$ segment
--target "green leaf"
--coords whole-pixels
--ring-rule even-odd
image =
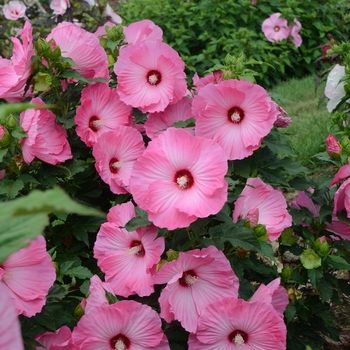
[[[264,138],[262,143],[266,145],[273,153],[280,155],[293,155],[293,151],[286,137],[279,131],[275,129],[272,129],[270,133]]]
[[[195,121],[194,118],[190,118],[184,121],[179,121],[173,124],[172,127],[178,128],[182,128],[191,127],[195,125]]]
[[[109,305],[114,304],[117,302],[118,302],[118,301],[117,297],[113,294],[109,292],[106,289],[105,291],[105,295],[107,300],[109,304]]]
[[[4,148],[6,149],[0,149],[0,162],[2,162],[4,157],[8,152],[8,148]]]
[[[138,228],[147,226],[151,224],[152,224],[148,219],[148,215],[146,211],[144,211],[138,207],[135,208],[136,213],[138,216],[134,218],[133,218],[125,224],[124,228],[129,232],[134,231]]]
[[[321,295],[321,299],[323,303],[326,302],[331,299],[332,295],[333,295],[333,291],[331,283],[326,280],[325,278],[321,278],[319,281],[319,287],[318,291],[319,291]]]
[[[76,277],[82,279],[90,279],[93,275],[89,269],[85,267],[81,266],[77,266],[69,269],[65,274],[66,275],[72,277]]]
[[[313,249],[307,249],[300,255],[300,259],[303,266],[308,270],[315,269],[321,266],[322,262],[321,258],[317,255]]]
[[[15,180],[6,179],[2,179],[0,182],[0,194],[4,194],[9,198],[7,199],[12,199],[16,197],[18,195],[19,191],[23,189],[24,187],[24,182],[18,179],[14,181]]]
[[[330,255],[326,258],[326,262],[334,267],[334,268],[342,270],[350,270],[350,264],[343,258],[339,256],[331,255]]]
[[[291,303],[289,303],[285,311],[286,322],[288,323],[292,321],[296,313],[296,310],[295,306]]]
[[[282,245],[288,246],[292,246],[294,244],[298,241],[298,237],[293,235],[294,231],[293,228],[289,228],[282,231],[281,237]]]
[[[321,280],[323,276],[323,272],[322,269],[318,268],[317,269],[313,268],[315,269],[309,269],[308,272],[308,276],[310,280],[310,281],[316,290],[319,291],[319,286],[320,280]]]

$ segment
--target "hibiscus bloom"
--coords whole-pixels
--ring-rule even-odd
[[[44,237],[40,235],[37,239],[31,242],[28,247],[23,248],[9,256],[0,266],[0,282],[7,290],[16,307],[17,313],[30,317],[41,311],[46,302],[46,297],[50,288],[53,284],[56,278],[56,270],[50,255],[46,252],[46,243]]]
[[[206,217],[220,211],[227,199],[227,183],[224,178],[227,171],[227,162],[222,148],[212,140],[193,136],[185,130],[173,128],[169,129],[150,142],[143,155],[136,160],[130,179],[130,191],[136,203],[144,210],[148,212],[149,219],[157,226],[171,230],[181,227],[187,227],[199,217]]]
[[[332,186],[342,181],[350,176],[350,160],[349,158],[348,164],[342,166],[335,175],[333,179],[330,184],[330,186]]]
[[[290,28],[291,41],[297,48],[300,47],[301,43],[302,43],[302,39],[299,33],[302,27],[300,22],[295,18],[294,19],[295,25],[291,25]]]
[[[185,121],[192,118],[191,105],[191,99],[184,97],[179,101],[175,104],[169,106],[162,112],[149,113],[147,120],[144,125],[148,137],[152,139],[156,138],[158,135],[166,130],[177,122],[181,121]],[[194,127],[189,127],[184,130],[189,131],[194,136]]]
[[[267,234],[270,241],[276,240],[285,228],[290,227],[292,223],[292,217],[287,211],[287,204],[282,192],[265,183],[260,178],[248,178],[245,187],[240,196],[235,203],[235,208],[233,214],[233,222],[236,223],[240,218],[249,220],[252,227],[258,224],[266,225]]]
[[[94,143],[92,154],[96,160],[95,167],[103,181],[109,185],[112,192],[118,194],[128,193],[129,189],[129,182],[133,166],[135,162],[142,154],[145,148],[142,136],[135,128],[127,126],[118,126],[112,131],[107,132],[98,138],[95,144]]]
[[[109,4],[110,3],[107,3],[105,9],[105,15],[111,19],[113,23],[120,24],[122,23],[122,18],[116,13],[115,12]]]
[[[329,134],[326,139],[326,149],[329,156],[340,155],[341,151],[341,146],[340,144],[335,137],[331,134]]]
[[[230,263],[222,252],[213,246],[200,250],[198,249],[185,252],[180,252],[178,259],[163,265],[155,277],[155,283],[160,284],[167,283],[160,296],[159,301],[161,308],[160,316],[168,322],[178,320],[185,329],[190,332],[196,332],[198,319],[200,315],[207,305],[220,298],[230,296],[237,297],[239,282],[232,269]]]
[[[3,13],[6,19],[12,20],[16,20],[25,16],[26,7],[24,3],[20,1],[10,1],[9,3],[4,5],[3,8]]]
[[[287,113],[283,108],[273,101],[272,102],[277,111],[277,117],[275,122],[274,125],[279,128],[287,128],[292,121],[292,119],[288,117],[286,117]]]
[[[262,30],[264,34],[268,41],[272,42],[276,41],[280,41],[286,39],[290,34],[290,29],[288,26],[287,20],[283,18],[280,18],[281,14],[282,13],[275,13],[270,16],[270,17],[263,21],[262,26]]]
[[[23,350],[24,348],[22,339],[20,323],[17,314],[15,307],[6,286],[0,281],[0,345],[0,350],[6,350],[10,349]]]
[[[50,3],[50,7],[53,11],[53,14],[58,15],[63,15],[70,6],[70,4],[69,0],[52,0]]]
[[[308,209],[312,214],[313,218],[319,217],[319,214],[321,206],[319,205],[314,204],[314,203],[310,197],[309,197],[305,191],[300,191],[295,199],[292,201],[290,206],[298,210],[302,210],[301,209],[300,207],[304,207]]]
[[[330,223],[326,222],[326,230],[333,233],[345,240],[350,240],[350,228],[348,224],[344,222],[340,222],[336,215],[332,214],[332,222]],[[337,237],[338,238],[333,237],[331,238],[336,239],[340,239]]]
[[[75,64],[72,68],[77,70],[80,74],[86,78],[109,78],[108,68],[108,61],[106,53],[100,44],[98,37],[91,33],[69,22],[62,22],[57,25],[51,32],[46,39],[46,41],[54,40],[55,45],[59,46],[63,57],[68,57],[72,59]]]
[[[67,326],[63,326],[55,332],[47,332],[43,334],[35,336],[35,340],[45,347],[44,349],[49,350],[78,350],[78,346],[77,348],[74,344],[73,346],[72,332]],[[38,346],[34,348],[37,350],[43,350],[43,346],[42,348]]]
[[[75,122],[77,125],[76,131],[82,140],[86,145],[91,147],[95,144],[98,137],[104,133],[112,130],[121,125],[131,125],[132,107],[128,106],[121,102],[117,93],[116,89],[109,88],[108,84],[102,83],[94,83],[96,84],[90,85],[82,90],[81,105],[76,111]]]
[[[101,225],[94,247],[94,257],[98,260],[98,265],[105,274],[106,281],[111,287],[115,294],[127,297],[132,294],[137,294],[141,296],[147,296],[154,292],[153,282],[153,276],[151,272],[152,267],[160,261],[160,257],[164,250],[164,237],[157,238],[158,234],[156,228],[152,225],[129,232],[122,227],[131,219],[135,216],[133,203],[129,202],[111,208],[107,217],[108,222]]]
[[[143,113],[163,111],[169,104],[173,104],[179,101],[186,93],[187,87],[184,70],[184,64],[177,52],[168,45],[158,40],[153,41],[147,40],[136,44],[130,45],[122,49],[114,67],[114,71],[118,78],[118,85],[117,90],[121,100],[127,104],[140,109]]]
[[[163,32],[161,28],[153,23],[151,20],[146,19],[136,22],[132,23],[128,26],[123,26],[123,30],[125,37],[125,41],[129,44],[137,44],[142,42],[146,40],[158,40],[162,41]]]
[[[197,73],[195,73],[192,80],[193,80],[194,89],[198,92],[200,91],[200,89],[207,85],[211,83],[217,84],[222,81],[224,81],[224,79],[222,75],[222,71],[220,70],[218,70],[204,77],[200,78],[199,77]]]
[[[196,334],[190,334],[188,344],[190,350],[226,350],[247,349],[258,350],[262,349],[277,350],[286,350],[286,327],[283,319],[273,307],[267,303],[257,302],[249,302],[233,297],[227,297],[215,301],[208,306],[202,311],[198,321],[198,328]]]
[[[166,350],[170,350],[168,342],[161,328],[161,321],[157,313],[150,307],[131,300],[124,300],[110,305],[102,305],[93,309],[93,311],[86,314],[80,319],[73,331],[73,336],[74,344],[81,350],[109,350],[113,349],[120,350],[144,350],[149,349]]]
[[[67,140],[67,133],[60,125],[55,122],[56,117],[52,112],[47,109],[28,109],[20,114],[20,124],[23,129],[29,136],[22,138],[19,142],[21,146],[24,160],[29,165],[35,157],[43,161],[53,165],[60,163],[72,158],[70,146]],[[34,98],[30,103],[43,105],[45,103],[39,98]]]
[[[228,159],[233,160],[242,159],[251,155],[253,151],[259,148],[262,140],[272,129],[277,117],[277,110],[273,104],[270,97],[266,91],[260,86],[244,80],[229,80],[214,84],[209,84],[200,89],[198,95],[194,96],[192,106],[192,112],[196,119],[195,134],[201,136],[212,139],[221,145],[225,151]]]
[[[24,97],[24,92],[26,83],[31,73],[32,67],[31,59],[34,54],[32,31],[32,25],[27,20],[21,33],[22,44],[18,38],[12,38],[13,48],[13,54],[10,60],[0,57],[0,98],[4,99],[8,102],[20,102]]]
[[[336,215],[336,213],[341,211],[345,209],[347,217],[350,218],[350,178],[348,178],[348,179],[344,181],[334,195],[334,206],[333,215]]]

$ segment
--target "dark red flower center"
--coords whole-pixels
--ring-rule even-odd
[[[174,182],[178,185],[179,189],[183,190],[188,189],[192,187],[194,183],[194,180],[192,175],[191,172],[185,169],[184,169],[176,172],[174,179]]]
[[[131,244],[129,250],[129,252],[136,256],[140,257],[144,257],[145,255],[145,250],[141,241],[137,241],[135,239]]]
[[[117,158],[112,158],[109,163],[109,168],[112,173],[118,173],[119,170],[122,166],[123,162],[118,160]]]
[[[129,349],[130,345],[130,340],[125,336],[121,334],[116,335],[118,336],[113,337],[110,341],[110,345],[112,350],[122,350]]]
[[[228,337],[228,340],[237,346],[239,346],[247,343],[248,339],[248,334],[240,330],[236,330],[232,332],[231,332]]]
[[[280,31],[280,27],[279,26],[275,26],[274,29],[275,32],[279,32]]]
[[[196,274],[193,270],[189,270],[184,272],[181,278],[179,280],[180,285],[184,287],[186,287],[190,286],[194,284],[198,281],[198,278]]]
[[[92,116],[89,121],[89,127],[92,131],[96,132],[100,129],[102,125],[102,121],[96,116]]]
[[[147,80],[149,84],[153,85],[157,85],[161,82],[162,78],[161,73],[159,71],[155,70],[152,70],[148,72],[147,76]]]
[[[240,123],[243,119],[244,118],[244,114],[243,110],[239,107],[235,107],[237,106],[233,107],[228,111],[228,117],[229,121],[230,121],[236,124]]]

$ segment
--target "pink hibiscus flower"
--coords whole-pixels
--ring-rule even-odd
[[[117,62],[115,63],[114,70],[118,77],[118,85],[117,90],[121,100],[127,104],[140,109],[143,113],[163,111],[169,104],[173,104],[179,101],[186,93],[187,87],[184,70],[184,64],[177,52],[168,45],[159,40],[153,41],[147,40],[140,43],[127,46],[121,50]]]
[[[262,224],[266,226],[267,233],[270,241],[276,240],[280,235],[284,229],[290,227],[292,223],[292,217],[287,211],[287,204],[282,192],[265,183],[260,178],[249,178],[240,196],[235,203],[235,208],[233,214],[233,222],[236,223],[240,218],[249,220],[252,227],[253,227],[257,224]]]
[[[110,285],[115,294],[127,297],[132,294],[137,294],[141,296],[147,296],[154,292],[154,286],[153,276],[151,272],[152,267],[160,261],[160,257],[164,250],[164,237],[157,238],[158,234],[156,228],[152,225],[129,232],[122,227],[131,219],[135,216],[133,203],[129,202],[111,208],[107,217],[108,222],[102,224],[97,236],[94,248],[94,257],[98,260],[98,265],[105,274],[105,279]]]
[[[342,166],[335,175],[333,179],[330,184],[330,187],[344,180],[350,176],[350,159],[348,163],[348,164]]]
[[[162,41],[163,32],[161,28],[153,23],[151,20],[146,19],[136,22],[132,23],[128,26],[123,26],[123,30],[125,37],[125,41],[129,44],[137,44],[142,42],[146,40],[158,40]]]
[[[336,213],[341,211],[345,209],[348,218],[350,218],[350,178],[349,178],[345,181],[344,181],[334,195],[334,206],[333,215],[336,215]]]
[[[81,350],[109,350],[113,349],[120,350],[145,350],[149,349],[166,350],[170,350],[168,342],[161,328],[161,321],[157,313],[150,307],[131,300],[124,300],[110,305],[103,305],[94,308],[93,312],[90,312],[82,317],[73,331],[73,336],[74,344]]]
[[[70,6],[70,4],[69,0],[52,0],[50,3],[50,9],[54,10],[53,11],[53,14],[58,15],[63,15]]]
[[[128,106],[121,102],[117,93],[116,89],[109,88],[108,84],[102,83],[94,83],[96,84],[90,85],[82,90],[81,105],[76,111],[75,122],[77,125],[76,131],[82,140],[86,145],[91,147],[95,144],[98,137],[104,133],[112,130],[121,125],[131,125],[132,107]]]
[[[110,17],[111,21],[117,24],[121,24],[122,22],[122,18],[116,13],[115,12],[109,4],[110,3],[107,3],[105,9],[105,15],[108,17]]]
[[[190,334],[188,344],[190,350],[234,350],[238,349],[271,350],[286,350],[286,327],[282,318],[272,306],[266,303],[256,302],[249,302],[231,297],[217,300],[205,308],[199,317],[198,324],[198,328],[196,334]]]
[[[57,25],[51,32],[46,39],[47,42],[53,39],[56,45],[60,47],[63,57],[68,57],[72,59],[76,66],[71,67],[77,70],[80,74],[86,78],[109,78],[108,68],[108,61],[107,56],[98,39],[95,35],[69,22],[62,22]]]
[[[46,249],[46,243],[44,237],[40,235],[37,239],[31,242],[28,247],[23,248],[9,256],[0,266],[0,284],[6,287],[15,305],[18,314],[22,314],[28,317],[30,317],[41,311],[46,302],[46,297],[50,288],[53,284],[56,278],[56,270],[51,258]]]
[[[277,111],[277,117],[275,122],[274,125],[279,128],[287,128],[292,121],[292,119],[288,117],[286,117],[287,113],[285,110],[276,103],[273,100],[272,103],[276,109]]]
[[[130,190],[136,203],[144,210],[148,212],[149,219],[157,226],[171,230],[181,227],[187,227],[199,217],[206,217],[220,211],[227,199],[227,183],[224,178],[227,171],[227,162],[222,148],[211,140],[190,135],[186,130],[170,128],[150,142],[143,155],[136,160],[130,179]]]
[[[344,222],[340,222],[336,215],[332,214],[332,223],[330,223],[326,222],[326,230],[335,234],[345,240],[350,240],[350,228],[348,224]],[[333,239],[337,239],[334,236]]]
[[[288,26],[287,20],[283,18],[280,18],[281,14],[282,13],[275,13],[270,16],[270,17],[263,21],[262,26],[262,30],[264,34],[268,41],[272,42],[276,41],[280,41],[286,39],[290,34],[290,29]]]
[[[197,73],[195,73],[192,80],[193,80],[194,89],[198,92],[200,91],[200,89],[207,85],[211,83],[217,84],[222,81],[224,81],[224,79],[222,75],[222,71],[220,70],[218,70],[204,77],[200,78],[199,77]]]
[[[335,137],[331,134],[329,134],[326,139],[326,149],[329,156],[340,155],[341,151],[341,146],[340,144]]]
[[[267,285],[261,284],[252,297],[251,296],[250,302],[261,302],[271,304],[275,310],[279,313],[282,318],[283,314],[286,308],[289,303],[288,293],[284,287],[280,285],[280,278],[277,278],[271,282]]]
[[[301,23],[295,18],[294,19],[295,25],[291,25],[290,27],[290,31],[291,39],[292,43],[298,48],[302,43],[302,39],[299,33],[302,27]]]
[[[110,190],[114,193],[119,194],[127,193],[129,190],[129,182],[133,166],[135,162],[142,154],[145,148],[142,136],[135,128],[127,126],[118,126],[112,131],[107,132],[97,139],[96,143],[94,144],[92,154],[96,160],[95,167],[99,174],[102,180],[110,186]]]
[[[27,20],[21,33],[22,44],[18,38],[12,38],[13,48],[13,54],[10,60],[0,57],[0,98],[4,99],[8,102],[20,102],[24,97],[24,93],[26,82],[31,73],[32,67],[31,59],[34,53],[32,34],[32,25]]]
[[[12,20],[16,20],[25,16],[26,7],[24,3],[20,1],[10,1],[9,3],[4,5],[3,8],[3,13],[6,19]]]
[[[300,191],[295,199],[291,202],[290,206],[295,209],[300,210],[301,208],[299,207],[304,207],[308,209],[312,214],[314,218],[319,217],[319,214],[321,206],[319,205],[314,204],[314,203],[310,197],[309,197],[305,191]]]
[[[155,278],[155,283],[160,284],[167,283],[160,296],[159,301],[161,308],[160,316],[168,322],[178,320],[185,329],[190,332],[196,332],[199,315],[200,315],[207,305],[220,298],[229,296],[238,297],[239,280],[235,275],[228,260],[223,253],[213,246],[200,250],[198,249],[185,252],[180,252],[178,259],[170,262],[162,266]]]
[[[55,122],[56,117],[52,112],[47,109],[28,109],[20,114],[20,124],[23,129],[29,136],[22,138],[19,142],[21,146],[24,160],[29,165],[35,157],[43,161],[53,165],[60,163],[72,158],[70,146],[67,140],[67,133],[60,125]],[[30,103],[43,105],[45,103],[39,98],[34,98]]]
[[[228,159],[233,160],[242,159],[251,155],[254,151],[260,147],[262,140],[272,129],[277,117],[277,111],[268,94],[262,87],[244,80],[228,80],[215,84],[209,84],[203,87],[193,99],[192,108],[192,112],[196,119],[195,135],[201,136],[212,139],[221,145],[226,152]]]
[[[0,345],[0,350],[6,350],[10,349],[23,350],[24,348],[22,339],[20,323],[18,319],[16,310],[12,300],[6,286],[0,281]]]
[[[181,121],[185,121],[192,118],[191,105],[191,100],[187,97],[183,97],[180,101],[175,104],[169,106],[162,112],[149,113],[147,120],[144,125],[147,135],[152,139],[156,138],[159,134],[163,132],[177,122]],[[194,136],[194,127],[184,128]]]
[[[43,334],[35,336],[35,340],[44,346],[44,349],[49,350],[80,350],[73,343],[72,334],[71,330],[66,326],[63,326],[55,332],[47,332]],[[43,350],[43,347],[38,346],[34,348],[37,350]]]

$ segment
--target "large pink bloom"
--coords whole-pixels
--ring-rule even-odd
[[[262,139],[270,132],[277,117],[277,110],[272,102],[270,97],[266,91],[260,86],[244,80],[228,80],[215,84],[209,84],[200,89],[199,93],[194,97],[192,105],[192,112],[196,119],[196,124],[195,131],[196,135],[211,138],[222,146],[226,152],[227,158],[233,160],[242,159],[251,155],[254,151],[260,147]]]
[[[140,43],[127,46],[121,50],[117,62],[115,63],[114,70],[118,77],[118,85],[117,89],[121,100],[127,104],[140,109],[143,113],[150,112],[159,112],[164,110],[169,104],[173,104],[179,101],[186,93],[187,87],[184,70],[184,64],[177,52],[168,45],[158,40],[153,41],[147,40]]]
[[[161,28],[153,23],[151,20],[146,19],[136,22],[132,23],[128,26],[123,26],[123,30],[125,37],[125,41],[129,44],[137,44],[142,42],[146,40],[158,40],[162,41],[163,32]]]
[[[104,305],[97,307],[92,311],[82,317],[73,331],[73,336],[74,344],[81,350],[145,350],[149,349],[166,350],[170,350],[168,342],[161,328],[161,321],[158,315],[152,308],[147,305],[143,305],[135,301],[124,300],[108,306]]]
[[[292,43],[298,48],[302,43],[302,39],[299,33],[302,27],[301,23],[295,18],[294,19],[295,25],[291,25],[290,27],[290,31],[291,39]]]
[[[326,222],[326,230],[330,232],[334,233],[340,237],[345,240],[350,240],[350,228],[348,224],[344,222],[340,222],[336,215],[333,214],[332,217],[332,223],[330,223]]]
[[[36,240],[32,241],[27,248],[23,248],[9,256],[0,266],[0,283],[7,288],[14,303],[18,314],[22,314],[28,317],[30,317],[41,311],[46,302],[46,297],[50,288],[54,283],[56,276],[56,271],[51,258],[46,249],[46,243],[44,237],[40,235]]]
[[[350,177],[350,159],[348,163],[348,164],[342,166],[335,175],[330,184],[330,187],[344,180],[349,177]]]
[[[66,326],[63,326],[55,332],[47,332],[43,334],[36,336],[35,340],[44,346],[44,348],[38,346],[34,349],[39,350],[47,349],[45,350],[79,350],[73,343],[72,334],[71,330]]]
[[[231,297],[217,300],[204,309],[201,314],[198,321],[198,328],[196,334],[191,334],[188,341],[189,350],[235,350],[239,349],[246,350],[286,350],[286,327],[283,320],[270,304],[258,302],[247,302],[243,300]]]
[[[23,129],[28,135],[20,140],[24,161],[29,165],[33,160],[36,157],[43,161],[53,165],[60,163],[72,158],[70,146],[67,140],[67,133],[60,125],[55,122],[56,117],[52,112],[46,109],[28,109],[20,114],[20,124]],[[30,103],[43,105],[45,103],[39,98],[34,98]]]
[[[21,333],[20,323],[18,319],[16,310],[11,299],[9,292],[4,284],[0,282],[0,350],[7,350],[11,349],[22,350],[24,349]]]
[[[290,206],[295,209],[300,210],[301,208],[299,207],[304,207],[308,209],[312,214],[314,218],[319,217],[320,210],[321,206],[319,205],[314,204],[314,203],[310,197],[309,197],[305,191],[300,191],[295,199],[292,201]]]
[[[118,126],[112,131],[107,132],[97,139],[97,140],[93,147],[93,155],[96,160],[95,167],[103,181],[109,185],[112,192],[118,194],[128,193],[129,189],[129,182],[133,166],[135,162],[142,154],[145,148],[142,136],[135,128],[127,126]]]
[[[185,121],[192,118],[191,105],[191,100],[187,97],[183,97],[180,101],[175,104],[169,106],[162,112],[150,113],[147,120],[144,125],[147,135],[152,139],[156,138],[159,134],[163,132],[177,122],[181,121]],[[194,127],[190,127],[185,129],[190,132],[194,136]]]
[[[9,102],[16,102],[21,101],[24,97],[24,93],[26,82],[31,73],[32,68],[31,59],[34,53],[32,34],[32,27],[30,22],[26,22],[21,34],[22,44],[18,38],[12,38],[13,48],[13,54],[10,60],[0,57],[0,98],[2,98]]]
[[[160,261],[160,257],[164,250],[164,237],[157,238],[157,229],[152,225],[129,232],[122,227],[131,219],[135,216],[133,203],[129,202],[111,208],[107,217],[108,222],[102,224],[97,236],[94,248],[94,257],[98,260],[98,265],[105,274],[105,280],[109,283],[115,294],[127,297],[132,294],[137,294],[141,296],[147,296],[154,292],[153,282],[153,276],[151,272],[152,267]]]
[[[69,22],[62,22],[57,25],[57,27],[53,28],[46,40],[49,41],[53,38],[56,45],[59,46],[63,57],[68,57],[72,59],[76,66],[71,67],[77,70],[80,74],[86,78],[109,78],[108,68],[108,61],[106,53],[100,44],[99,39],[93,34]]]
[[[53,14],[58,15],[63,15],[70,6],[70,4],[69,0],[51,0],[50,4],[50,8],[53,10]]]
[[[276,41],[280,41],[286,39],[290,34],[290,29],[288,26],[287,20],[283,18],[280,18],[281,14],[282,13],[274,13],[262,23],[262,30],[264,34],[268,41],[272,42]]]
[[[116,89],[109,88],[108,84],[100,83],[95,83],[97,84],[90,85],[82,90],[81,105],[76,111],[75,122],[77,125],[76,131],[82,140],[86,145],[91,147],[95,144],[98,137],[104,133],[113,130],[120,125],[131,125],[132,107],[128,106],[121,102],[117,93]]]
[[[292,223],[292,217],[287,211],[287,204],[282,192],[265,183],[260,178],[249,178],[240,196],[235,203],[235,208],[233,214],[233,222],[236,223],[240,218],[249,220],[252,227],[258,224],[262,224],[266,226],[267,233],[270,241],[276,240],[285,228],[290,227]]]
[[[144,210],[148,212],[149,219],[157,226],[172,230],[181,227],[187,227],[199,217],[206,217],[220,211],[227,199],[227,183],[224,178],[227,171],[227,162],[223,151],[220,146],[211,140],[190,135],[186,130],[170,128],[150,142],[142,156],[135,162],[130,179],[130,190],[136,203]]]
[[[192,81],[193,79],[194,91],[195,89],[198,93],[199,92],[201,88],[211,83],[217,84],[218,83],[222,81],[224,81],[224,79],[222,75],[222,71],[221,70],[217,70],[210,74],[201,78],[200,79],[197,73],[194,74]]]
[[[197,326],[198,318],[207,305],[220,298],[230,296],[237,297],[239,282],[232,269],[230,263],[222,252],[213,246],[200,250],[198,249],[185,252],[180,252],[177,260],[168,263],[163,266],[155,277],[155,283],[160,284],[167,283],[167,285],[163,290],[159,299],[161,310],[160,316],[168,322],[178,320],[185,329],[190,332],[196,332]]]
[[[347,217],[350,218],[350,178],[349,178],[345,181],[344,181],[334,195],[334,207],[333,214],[336,215],[336,213],[345,209]]]
[[[11,1],[3,6],[3,13],[6,19],[12,20],[16,20],[25,16],[26,7],[24,3],[23,2],[14,0],[15,1]]]

